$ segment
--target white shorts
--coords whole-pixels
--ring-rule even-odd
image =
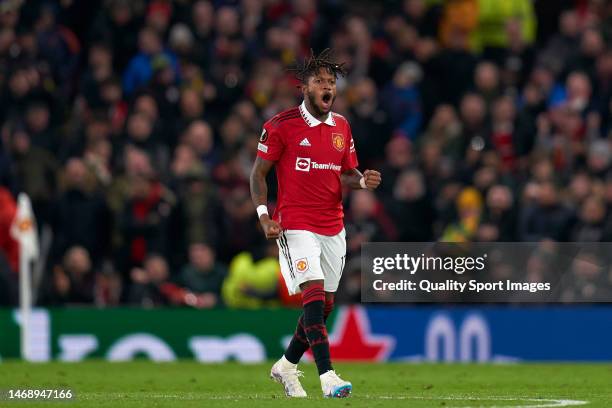
[[[279,248],[279,260],[282,274],[290,295],[301,292],[300,285],[305,282],[315,280],[323,280],[325,292],[336,292],[340,281],[345,262],[346,252],[346,234],[344,229],[335,236],[326,236],[303,230],[283,230],[277,241]]]

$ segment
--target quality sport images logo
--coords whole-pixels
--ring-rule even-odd
[[[300,171],[309,172],[311,169],[316,170],[327,170],[340,171],[342,166],[331,163],[318,163],[313,161],[309,158],[297,157],[296,159],[295,170]]]

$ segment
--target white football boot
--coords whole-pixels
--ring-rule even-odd
[[[323,392],[323,396],[327,398],[342,398],[349,397],[351,393],[352,389],[352,385],[350,382],[342,380],[333,370],[330,370],[320,376],[321,384]]]
[[[290,363],[284,356],[272,366],[270,373],[270,378],[276,382],[282,384],[284,388],[287,397],[304,398],[308,396],[307,395],[300,382],[299,377],[303,376],[303,373],[297,369],[297,364]]]

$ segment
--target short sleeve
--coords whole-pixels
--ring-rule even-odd
[[[345,150],[342,162],[342,167],[341,172],[343,173],[354,168],[358,168],[358,161],[355,147],[350,127],[347,123],[347,136],[346,141],[347,141]]]
[[[267,123],[265,123],[258,143],[257,154],[258,156],[266,160],[276,162],[280,157],[284,149],[284,145],[279,132],[272,126]]]

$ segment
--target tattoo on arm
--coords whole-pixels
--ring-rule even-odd
[[[267,205],[267,187],[266,176],[274,165],[274,162],[273,162],[257,157],[253,166],[250,177],[250,186],[251,196],[253,203],[256,207],[260,205]]]
[[[358,169],[354,168],[347,171],[341,175],[342,184],[347,186],[353,189],[361,189],[360,180],[363,175]]]

